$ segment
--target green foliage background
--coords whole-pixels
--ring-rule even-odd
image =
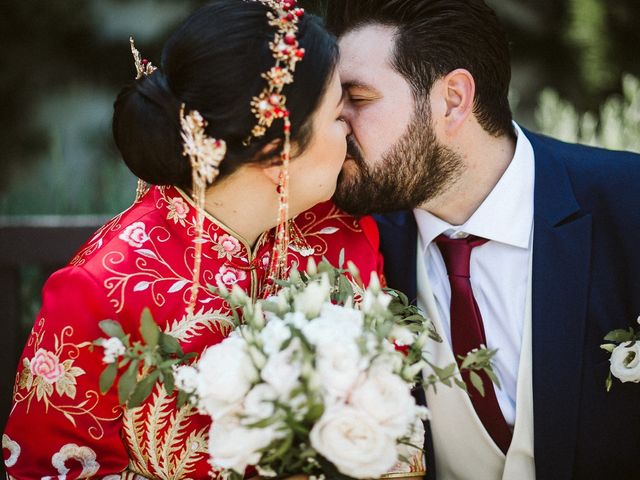
[[[3,100],[0,135],[0,215],[115,213],[131,204],[135,188],[135,180],[122,163],[111,139],[110,123],[113,102],[120,87],[133,79],[133,67],[128,47],[128,36],[133,34],[146,57],[158,59],[163,42],[172,28],[203,1],[193,0],[25,0],[17,2],[2,2],[0,9],[0,40],[4,47],[0,62],[0,90]],[[602,144],[615,148],[638,149],[640,86],[629,76],[625,84],[625,98],[621,97],[623,73],[640,77],[640,63],[634,49],[640,44],[640,3],[636,0],[488,0],[505,23],[511,40],[514,72],[512,98],[516,119],[525,126],[568,139]],[[302,0],[305,7],[322,12],[323,0]],[[614,138],[616,130],[624,131],[623,138]]]

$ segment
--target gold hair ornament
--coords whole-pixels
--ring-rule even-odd
[[[287,257],[290,240],[288,219],[289,213],[289,169],[291,149],[291,125],[289,112],[286,105],[286,96],[282,93],[285,86],[293,83],[296,64],[304,58],[305,50],[300,47],[297,37],[299,22],[305,12],[297,6],[296,0],[254,0],[270,8],[267,17],[270,25],[277,29],[274,39],[269,45],[276,64],[268,71],[261,75],[268,83],[258,96],[253,97],[251,104],[252,112],[258,120],[245,144],[249,144],[252,138],[263,137],[276,119],[283,119],[284,140],[281,155],[281,169],[278,188],[279,204],[274,246],[269,267],[269,277],[273,283],[269,286],[269,290],[275,289],[275,280],[284,278],[287,270]]]
[[[194,312],[198,293],[202,250],[206,191],[208,186],[213,183],[219,174],[219,167],[226,154],[227,149],[225,141],[215,139],[208,136],[205,131],[207,123],[197,109],[185,114],[185,105],[181,104],[180,112],[181,136],[183,143],[183,155],[189,158],[192,171],[192,197],[196,206],[196,215],[197,213],[193,279],[191,294],[187,312],[191,316]]]
[[[157,69],[153,64],[146,59],[142,58],[140,53],[135,46],[133,37],[129,38],[131,50],[134,60],[136,71],[136,80],[154,73]],[[138,179],[136,191],[136,202],[140,200],[149,190],[149,186],[143,179]]]

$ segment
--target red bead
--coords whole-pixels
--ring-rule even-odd
[[[295,8],[296,4],[296,0],[282,0],[282,6],[284,10],[289,10]]]
[[[297,42],[295,35],[291,34],[287,34],[284,38],[284,42],[288,45],[292,46],[298,43]]]
[[[304,10],[299,8],[295,10],[295,12],[296,16],[301,17],[305,14]]]
[[[297,58],[302,59],[305,55],[305,50],[303,49],[298,49],[295,54]]]
[[[142,63],[143,66],[145,66],[150,62],[146,59],[142,59],[141,63]]]

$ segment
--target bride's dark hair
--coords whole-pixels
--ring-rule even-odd
[[[251,99],[260,93],[267,83],[260,75],[269,70],[275,63],[268,44],[274,39],[275,28],[268,24],[267,13],[269,9],[260,3],[238,0],[219,0],[196,11],[175,31],[164,46],[160,68],[148,76],[144,76],[121,91],[114,105],[113,131],[116,143],[126,164],[136,176],[149,183],[157,185],[175,185],[187,189],[191,183],[191,171],[188,159],[182,155],[179,115],[180,104],[185,103],[188,110],[197,109],[208,122],[207,134],[227,142],[228,151],[221,165],[220,178],[231,173],[243,164],[267,160],[259,153],[273,140],[283,138],[282,121],[276,121],[263,138],[253,138],[249,146],[243,145],[257,121],[251,110]],[[317,17],[305,13],[299,24],[298,41],[307,54],[296,67],[293,84],[284,88],[292,125],[292,140],[298,153],[304,151],[312,136],[312,117],[319,105],[337,64],[338,50],[335,38],[324,29]]]

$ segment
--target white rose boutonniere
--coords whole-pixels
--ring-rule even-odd
[[[636,330],[632,327],[626,330],[615,330],[609,333],[604,339],[609,342],[600,346],[605,350],[611,354],[610,363],[610,371],[606,383],[607,392],[612,388],[613,382],[612,375],[624,383],[629,382],[640,383],[640,329]],[[640,325],[640,316],[637,321]]]

